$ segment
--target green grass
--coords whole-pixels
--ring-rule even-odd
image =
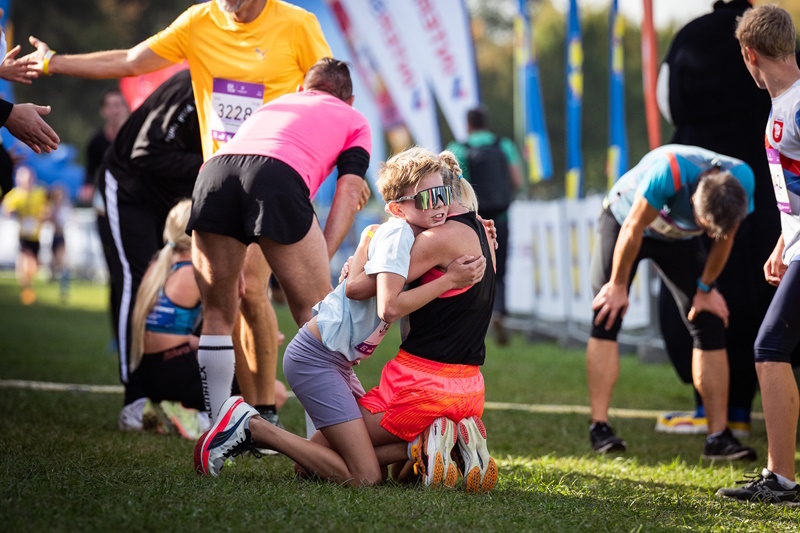
[[[284,457],[240,460],[216,479],[197,478],[192,469],[192,442],[151,434],[122,434],[115,428],[122,395],[40,391],[0,388],[4,416],[0,417],[0,528],[4,531],[83,530],[213,530],[369,531],[373,530],[628,531],[797,531],[800,512],[769,506],[747,506],[716,500],[714,490],[740,479],[744,471],[762,467],[764,460],[749,464],[711,464],[700,461],[703,437],[654,434],[654,420],[616,419],[613,424],[629,443],[630,451],[623,456],[599,457],[590,452],[587,416],[537,414],[489,409],[484,414],[491,450],[501,470],[498,485],[490,495],[469,495],[460,490],[439,492],[387,483],[377,488],[357,489],[295,479],[291,461]],[[21,379],[94,384],[117,384],[116,356],[108,351],[110,324],[106,310],[107,290],[91,284],[74,284],[68,304],[59,303],[56,286],[37,285],[38,301],[32,306],[20,306],[14,279],[0,276],[0,379]],[[520,337],[503,349],[489,341],[485,376],[488,401],[587,405],[583,350],[564,350],[553,344],[530,344]],[[633,357],[624,357],[613,406],[645,409],[690,409],[691,393],[667,365],[639,365]],[[374,356],[356,369],[366,389],[377,384],[382,364],[392,356],[399,340],[393,329]],[[290,400],[281,412],[282,421],[291,431],[300,432],[304,423],[299,402]],[[765,458],[766,446],[764,424],[756,421],[749,443]],[[290,338],[296,331],[285,308],[278,310],[282,329]]]

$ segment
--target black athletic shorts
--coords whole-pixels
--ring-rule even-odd
[[[40,247],[40,242],[32,240],[20,238],[20,250],[24,252],[28,252],[38,258]]]
[[[156,402],[164,400],[181,402],[184,406],[202,411],[205,407],[202,384],[196,351],[191,348],[190,344],[186,343],[162,352],[143,354],[141,362],[134,373],[139,379],[147,397]]]
[[[193,202],[191,216],[187,228],[189,234],[194,230],[233,237],[245,244],[256,242],[260,236],[284,245],[296,243],[306,236],[314,220],[315,214],[309,198],[309,189],[298,173],[288,165],[276,159],[258,155],[226,155],[214,156],[202,168],[196,181],[192,197]]]
[[[688,317],[693,298],[697,290],[696,280],[702,273],[707,255],[699,237],[683,240],[661,240],[644,236],[640,250],[632,266],[628,286],[629,288],[639,262],[643,259],[650,259],[656,266],[668,289],[674,298],[684,323],[693,339],[693,347],[703,350],[717,350],[726,348],[724,325],[722,319],[708,312],[700,312],[693,322],[689,322]],[[598,227],[590,266],[593,294],[597,295],[600,290],[610,279],[611,275],[614,251],[621,227],[609,209],[604,209],[598,221]],[[616,340],[623,320],[619,316],[609,331],[603,326],[592,325],[591,337],[604,340]],[[594,312],[593,320],[597,318],[598,312]]]

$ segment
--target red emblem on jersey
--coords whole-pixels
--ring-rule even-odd
[[[783,130],[783,123],[782,119],[775,119],[773,123],[772,134],[773,139],[775,143],[780,143],[782,138]]]

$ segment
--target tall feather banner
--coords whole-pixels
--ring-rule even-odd
[[[539,77],[539,73],[529,9],[527,0],[519,0],[519,10],[515,19],[515,60],[518,74],[520,95],[520,103],[522,107],[524,119],[524,152],[528,162],[528,178],[531,183],[537,183],[551,178],[553,171],[550,145],[545,123],[545,119]]]
[[[607,165],[608,189],[628,170],[628,144],[625,115],[624,78],[624,53],[623,48],[624,20],[618,13],[618,0],[613,0],[610,8],[609,31],[610,36],[609,59],[610,68],[609,85],[609,145],[607,157]]]
[[[575,199],[583,197],[584,192],[583,181],[581,143],[581,121],[583,86],[583,53],[582,40],[577,0],[570,0],[570,8],[567,26],[566,99],[566,192],[567,198]]]

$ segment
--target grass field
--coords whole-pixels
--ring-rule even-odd
[[[291,461],[284,457],[240,460],[216,479],[197,478],[192,469],[192,442],[151,434],[122,434],[115,428],[122,395],[73,392],[48,392],[0,387],[0,525],[1,531],[181,531],[185,530],[270,531],[403,530],[488,531],[798,531],[800,512],[771,506],[748,506],[716,500],[713,492],[742,478],[742,473],[763,467],[766,448],[764,421],[755,421],[749,444],[755,447],[762,459],[754,463],[707,463],[699,460],[704,437],[655,434],[653,419],[617,418],[611,422],[629,444],[628,454],[601,458],[590,452],[587,415],[533,413],[489,408],[484,415],[490,449],[498,464],[501,477],[493,493],[473,496],[460,490],[435,491],[389,484],[367,490],[294,479]],[[74,283],[68,304],[59,303],[56,285],[39,284],[37,304],[22,307],[13,278],[0,276],[0,378],[93,384],[118,384],[115,354],[108,352],[110,331],[104,287]],[[583,350],[564,350],[553,344],[530,344],[520,337],[503,349],[488,341],[485,374],[487,401],[526,404],[587,405]],[[613,407],[674,410],[691,408],[690,388],[681,384],[669,365],[640,365],[634,358],[624,356]],[[377,384],[382,364],[392,356],[399,340],[393,329],[373,357],[357,369],[365,389]],[[282,422],[294,432],[303,430],[302,410],[294,398],[281,411]],[[282,329],[290,339],[296,330],[285,308],[278,311]]]

